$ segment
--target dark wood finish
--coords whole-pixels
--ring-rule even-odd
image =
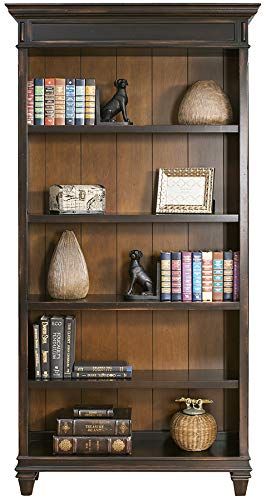
[[[20,411],[19,420],[20,436],[17,472],[22,494],[30,495],[39,471],[132,470],[161,471],[226,471],[231,473],[236,495],[245,494],[250,472],[248,449],[248,178],[248,86],[247,82],[248,46],[248,24],[260,4],[127,4],[123,5],[59,4],[19,4],[6,6],[19,24],[19,236],[20,324],[19,329]],[[128,251],[135,247],[143,250],[145,269],[155,278],[158,257],[162,249],[194,249],[240,248],[240,303],[198,303],[124,302],[122,295],[128,287]],[[124,77],[128,78],[128,114],[134,122],[133,126],[48,127],[26,126],[26,85],[28,76],[67,77],[95,77],[101,91],[102,103],[113,94],[113,80]],[[28,341],[32,324],[43,312],[75,313],[77,320],[76,359],[126,359],[134,365],[134,377],[128,381],[109,381],[69,380],[40,382],[31,379],[33,368],[32,352],[28,352]],[[51,436],[60,408],[70,409],[80,403],[108,403],[133,407],[133,457],[52,457]],[[215,215],[153,215],[158,168],[215,166]],[[74,230],[89,266],[90,290],[86,299],[78,301],[55,301],[46,296],[46,277],[51,255],[64,229]],[[169,421],[175,410],[176,390],[180,395],[209,397],[215,401],[212,410],[219,428],[218,439],[210,450],[201,454],[186,453],[178,449],[169,437]],[[214,79],[223,87],[233,104],[234,126],[177,126],[178,107],[188,85],[199,79]],[[48,193],[50,184],[101,183],[107,188],[107,213],[103,215],[48,215]]]

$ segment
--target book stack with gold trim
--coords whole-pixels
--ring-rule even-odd
[[[131,408],[114,408],[110,405],[103,405],[101,406],[86,406],[74,408],[71,418],[57,418],[57,435],[53,435],[53,450],[55,455],[127,455],[132,453],[132,431]]]

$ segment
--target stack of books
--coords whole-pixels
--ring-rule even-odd
[[[35,371],[35,380],[41,380],[71,378],[75,356],[76,321],[74,316],[50,316],[43,315],[37,323],[33,324],[34,363]]]
[[[125,361],[82,361],[80,362],[74,363],[74,366],[72,374],[72,379],[79,379],[83,378],[88,379],[132,379],[132,366]]]
[[[95,125],[95,104],[96,86],[94,78],[51,78],[36,78],[28,80],[27,89],[27,121],[28,125],[44,125],[48,126],[59,125]]]
[[[226,301],[239,301],[239,287],[240,255],[239,251],[220,251],[173,251],[161,252],[160,258],[161,270],[161,277],[160,281],[161,285],[160,296],[161,301],[205,302]]]
[[[74,408],[72,418],[57,418],[57,434],[53,436],[53,450],[55,455],[88,455],[92,454],[117,455],[124,455],[131,454],[132,450],[132,431],[131,408],[113,408],[113,406],[105,405],[99,407],[92,406],[88,407],[78,407]]]

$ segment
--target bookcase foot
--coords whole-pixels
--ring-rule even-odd
[[[231,473],[231,478],[233,482],[234,488],[235,496],[245,496],[246,494],[249,478],[251,477],[249,473],[247,473],[244,475],[238,474],[240,473],[233,473],[235,472]]]
[[[39,476],[39,473],[27,473],[21,472],[16,475],[19,482],[19,484],[21,495],[25,496],[29,496],[32,494],[35,480],[37,480]]]

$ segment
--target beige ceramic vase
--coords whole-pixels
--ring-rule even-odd
[[[72,300],[85,298],[88,293],[89,287],[89,278],[88,271],[85,259],[76,237],[73,231],[65,231],[63,232],[51,259],[48,275],[47,287],[49,295],[55,299]]]

